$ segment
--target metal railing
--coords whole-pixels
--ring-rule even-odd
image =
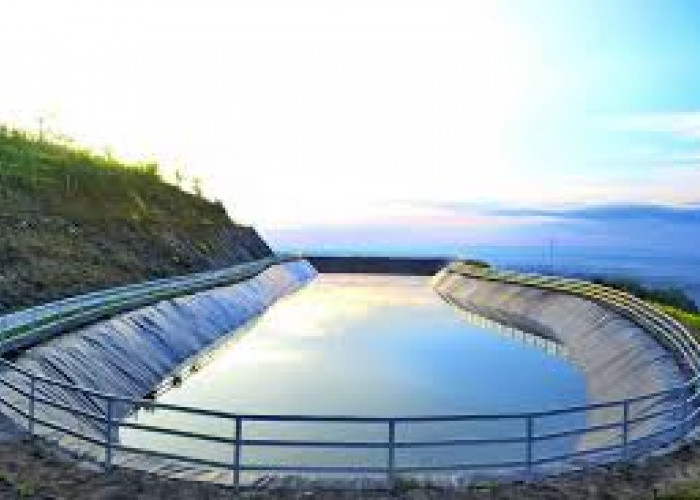
[[[545,411],[493,414],[390,417],[243,414],[210,410],[121,397],[71,385],[37,375],[4,359],[0,359],[3,371],[0,377],[0,405],[33,436],[70,438],[71,446],[82,442],[107,469],[124,462],[123,457],[144,457],[180,467],[217,471],[220,479],[238,487],[248,484],[261,474],[342,475],[378,476],[390,484],[403,475],[439,475],[459,472],[513,474],[530,477],[573,466],[629,459],[678,441],[695,427],[700,411],[697,374],[678,387],[637,397]],[[581,293],[595,294],[596,300],[615,300],[615,307],[629,307],[629,314],[655,328],[653,335],[668,335],[670,344],[693,370],[697,365],[697,344],[685,329],[673,330],[677,326],[655,310],[608,289],[590,288],[584,283],[561,280],[559,284]],[[160,426],[122,417],[138,409],[177,414],[179,424],[190,418],[216,419],[224,433],[178,425]],[[282,459],[274,455],[289,450],[319,450],[347,454],[354,450],[365,450],[374,454],[360,456],[360,463],[331,465],[322,456],[321,463],[306,464],[295,455]],[[271,427],[311,425],[317,428],[313,435],[292,432],[280,439],[263,432],[264,423]],[[162,436],[187,442],[177,450],[153,445],[148,436]],[[579,425],[591,412],[608,411],[613,416],[608,421],[594,425]],[[553,287],[556,279],[520,274],[519,282]],[[447,438],[419,432],[418,427],[451,427],[456,434]],[[74,393],[91,404],[77,407],[54,395],[59,391]],[[136,444],[118,439],[123,432],[140,432]],[[260,449],[269,451],[262,459],[251,460],[245,456]],[[493,273],[483,279],[517,280],[511,272],[500,277]],[[335,434],[317,429],[327,425],[340,426],[343,431]],[[480,424],[497,424],[490,432],[475,430]],[[215,446],[221,453],[206,455],[207,450]],[[495,457],[491,460],[475,461],[475,457]]]
[[[154,280],[95,292],[65,299],[19,311],[0,318],[0,353],[25,348],[38,341],[43,341],[52,336],[97,320],[107,315],[112,315],[148,305],[163,300],[225,285],[251,277],[261,272],[270,266],[295,259],[288,256],[274,256],[218,270]]]
[[[626,317],[641,327],[672,352],[680,364],[690,372],[691,378],[700,373],[700,344],[685,326],[653,305],[631,294],[612,288],[576,279],[500,270],[492,268],[479,267],[458,263],[452,263],[444,271],[480,279],[547,289],[579,296],[600,303]]]
[[[525,413],[382,418],[377,417],[237,414],[167,404],[144,400],[139,401],[77,387],[38,376],[5,360],[0,360],[4,368],[22,376],[25,383],[9,382],[6,377],[0,378],[0,384],[26,399],[23,406],[4,396],[1,402],[16,418],[24,418],[27,432],[33,436],[57,432],[90,444],[103,452],[101,461],[107,470],[115,465],[115,454],[144,455],[176,464],[227,472],[232,486],[241,486],[241,473],[270,473],[383,475],[390,484],[403,474],[434,474],[462,471],[510,471],[527,476],[547,472],[549,466],[558,465],[558,470],[576,460],[589,458],[590,463],[629,459],[672,442],[684,436],[696,423],[699,411],[695,380],[674,389],[627,399],[548,411]],[[262,447],[276,449],[330,449],[343,450],[362,449],[381,450],[385,456],[384,463],[372,462],[355,466],[304,465],[279,463],[251,463],[241,460],[245,449]],[[369,425],[384,430],[383,436],[373,440],[273,439],[256,436],[246,437],[245,428],[254,421],[281,424],[341,424],[345,426]],[[231,435],[156,426],[121,419],[116,416],[118,406],[222,419],[230,422]],[[399,430],[415,425],[468,423],[507,420],[509,429],[521,428],[519,432],[502,437],[467,437],[422,440],[398,439]],[[134,429],[142,432],[188,439],[194,452],[212,443],[230,447],[229,460],[202,457],[191,454],[166,452],[153,448],[119,443],[120,429]],[[491,462],[455,462],[430,465],[399,462],[396,452],[400,450],[461,448],[465,457],[473,456],[468,450],[488,446],[508,446],[512,451]],[[597,425],[550,430],[542,422],[555,417],[615,408],[620,419]],[[576,440],[584,436],[607,431],[608,437],[597,446],[554,453],[541,453],[542,444],[568,438]],[[99,408],[99,412],[80,409],[51,398],[51,387],[79,391]],[[57,409],[73,418],[56,420],[42,414],[41,409]],[[640,435],[635,430],[651,420],[657,424]],[[75,421],[92,421],[92,426],[74,425]]]

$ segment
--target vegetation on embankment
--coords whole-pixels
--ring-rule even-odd
[[[700,311],[694,300],[681,290],[673,287],[665,288],[654,288],[643,285],[639,281],[629,278],[612,278],[596,277],[591,279],[592,282],[627,292],[649,302],[654,304],[686,326],[700,339]]]
[[[0,126],[0,313],[27,306],[104,287],[205,270],[259,258],[271,254],[270,250],[253,229],[233,223],[220,203],[215,203],[163,180],[155,163],[127,163],[77,147],[50,141],[19,131]]]
[[[699,313],[698,305],[683,290],[674,287],[658,288],[646,286],[641,283],[637,280],[630,278],[619,278],[595,277],[590,280],[598,284],[611,287],[629,293],[647,301],[672,307],[676,309],[687,311],[691,313]]]
[[[685,325],[700,339],[700,314],[686,311],[668,305],[658,304],[664,311]]]

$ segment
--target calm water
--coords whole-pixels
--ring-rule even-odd
[[[249,414],[315,414],[322,415],[402,416],[518,412],[585,403],[585,379],[558,348],[521,333],[484,322],[452,307],[433,292],[425,278],[360,275],[322,275],[304,289],[278,302],[258,319],[235,332],[211,354],[206,363],[181,384],[158,397],[163,402]],[[317,424],[251,422],[243,429],[246,438],[293,439],[386,440],[386,427],[369,424]],[[252,447],[244,451],[243,460],[248,463],[293,463],[309,465],[383,465],[385,450],[330,451],[309,449],[279,450]],[[422,440],[523,435],[523,421],[501,420],[481,423],[405,424],[397,427],[397,440]],[[522,459],[522,445],[479,446],[401,451],[397,457],[398,465],[482,462],[497,459]],[[125,444],[154,447],[205,458],[228,460],[231,454],[230,446],[196,442],[185,438],[155,437],[139,431],[123,429],[120,438]],[[139,412],[131,420],[233,437],[231,422],[209,417],[189,417],[161,410]],[[539,430],[584,424],[582,414],[540,424]],[[539,450],[540,454],[555,453],[575,446],[568,438],[548,445],[551,450]]]

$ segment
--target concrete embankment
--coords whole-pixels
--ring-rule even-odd
[[[63,335],[27,351],[15,361],[17,365],[38,375],[62,383],[129,398],[142,398],[157,386],[182,363],[213,345],[224,336],[258,315],[278,299],[301,287],[315,276],[316,272],[306,261],[291,261],[268,268],[254,277],[232,285],[160,302]],[[68,407],[99,415],[105,415],[105,400],[69,389],[47,384],[38,384],[37,393],[48,400],[64,402]],[[38,417],[53,422],[60,422],[88,435],[99,435],[103,431],[97,423],[62,410],[40,406]],[[26,390],[27,380],[15,372],[6,371],[1,375],[5,380]],[[26,403],[25,398],[4,387],[3,398],[21,407]],[[117,405],[115,418],[130,410],[129,405]],[[51,429],[38,427],[40,434],[51,436]],[[26,419],[16,414],[16,421],[23,426]]]
[[[449,262],[444,258],[413,258],[366,256],[332,256],[310,255],[305,257],[320,273],[344,273],[375,274],[405,275],[416,276],[433,276]]]
[[[640,327],[625,317],[602,304],[571,294],[529,286],[486,280],[452,271],[448,268],[437,275],[434,281],[436,291],[456,306],[495,320],[556,340],[565,345],[572,361],[584,372],[587,383],[587,394],[589,402],[602,402],[624,399],[670,389],[681,384],[684,378],[672,355]],[[605,423],[620,420],[620,409],[615,407],[586,413],[589,425]],[[632,435],[642,435],[665,424],[661,419],[653,419],[631,430]],[[599,442],[606,439],[619,439],[619,432],[615,430],[588,437]],[[658,409],[674,401],[653,401]],[[632,408],[639,414],[649,409]]]

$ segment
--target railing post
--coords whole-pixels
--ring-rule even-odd
[[[387,480],[389,488],[393,488],[395,483],[395,427],[396,421],[390,418],[388,421],[388,445],[387,468]]]
[[[239,489],[240,485],[240,462],[242,443],[242,418],[239,416],[235,416],[235,438],[233,454],[233,460],[232,481],[235,489]]]
[[[625,400],[623,403],[622,436],[623,458],[626,461],[629,457],[629,451],[628,447],[629,437],[629,401]]]
[[[106,396],[106,412],[105,419],[106,417],[105,434],[105,461],[104,466],[107,471],[111,469],[112,465],[112,438],[113,430],[112,426],[113,422],[113,400],[110,396]]]
[[[526,418],[526,467],[528,479],[532,477],[533,469],[533,443],[534,425],[534,421],[533,416],[529,415]]]
[[[29,435],[33,438],[35,434],[35,406],[36,384],[36,380],[34,376],[30,374],[30,386],[29,407],[28,411],[29,415],[28,424]]]

